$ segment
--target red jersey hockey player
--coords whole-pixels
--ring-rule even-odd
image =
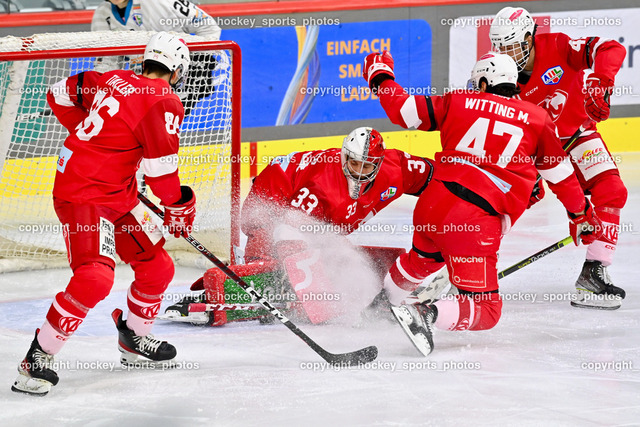
[[[65,79],[53,86],[48,95],[49,104],[60,121],[70,132],[60,152],[53,192],[55,210],[63,226],[69,261],[74,274],[66,289],[57,295],[18,370],[20,374],[12,387],[13,391],[42,395],[58,382],[58,376],[52,368],[53,357],[83,321],[89,310],[108,295],[114,282],[115,253],[134,270],[135,278],[129,289],[127,300],[129,310],[126,322],[122,318],[122,310],[117,309],[112,313],[119,333],[119,346],[124,364],[134,361],[139,357],[152,361],[167,361],[175,357],[177,349],[169,343],[154,339],[150,332],[161,302],[162,295],[174,274],[173,262],[164,249],[161,227],[154,225],[150,214],[137,199],[136,171],[142,163],[147,183],[165,207],[165,225],[176,237],[188,235],[195,215],[195,196],[189,187],[180,186],[176,161],[179,145],[179,129],[184,113],[180,100],[172,91],[173,86],[180,84],[189,66],[189,50],[182,40],[167,33],[159,33],[152,37],[145,49],[143,74],[139,76],[130,71],[112,71],[104,74],[88,71]]]
[[[520,97],[545,108],[556,125],[564,145],[586,120],[589,124],[573,146],[568,149],[577,177],[585,193],[590,194],[594,210],[604,223],[604,234],[588,246],[585,262],[576,284],[577,298],[570,303],[575,306],[608,309],[617,309],[626,293],[621,288],[614,286],[609,277],[606,267],[611,264],[617,243],[620,220],[620,212],[626,203],[627,191],[620,177],[618,169],[596,127],[596,122],[608,119],[610,111],[609,97],[612,91],[616,74],[620,68],[625,56],[625,49],[618,42],[598,37],[588,37],[573,39],[562,33],[536,34],[536,25],[528,12],[522,8],[505,7],[497,14],[490,28],[490,37],[494,48],[510,55],[518,64]]]
[[[418,195],[427,187],[433,171],[430,161],[395,149],[386,149],[381,134],[374,129],[362,127],[355,130],[345,137],[342,148],[294,153],[287,156],[278,157],[257,176],[242,209],[241,226],[248,238],[245,255],[248,260],[274,256],[272,245],[274,223],[264,220],[270,216],[267,212],[270,206],[287,207],[302,211],[315,218],[334,225],[344,234],[349,234],[404,193]]]
[[[392,308],[394,315],[412,341],[423,354],[428,355],[433,348],[432,327],[448,330],[480,330],[492,328],[500,319],[502,303],[498,290],[497,255],[502,235],[526,208],[538,171],[568,210],[573,241],[592,242],[596,236],[589,227],[600,227],[599,221],[582,192],[567,158],[559,143],[554,124],[544,110],[534,104],[511,98],[516,92],[517,67],[509,56],[491,53],[483,56],[473,68],[471,82],[478,91],[440,96],[410,96],[394,81],[393,60],[388,52],[370,55],[365,59],[364,76],[372,89],[376,90],[382,106],[393,123],[426,131],[440,130],[443,151],[436,155],[434,179],[420,197],[414,211],[414,234],[412,251],[400,256],[390,270],[384,282],[391,304],[398,304],[430,274],[446,265],[452,282],[461,292],[451,299],[442,299],[432,304],[406,304]]]

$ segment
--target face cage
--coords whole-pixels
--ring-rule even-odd
[[[374,180],[380,168],[381,163],[384,157],[385,156],[370,158],[374,161],[362,161],[354,157],[347,155],[346,160],[343,166],[343,170],[346,177],[359,184],[364,183],[370,182]],[[349,161],[352,160],[361,161],[360,170],[356,171],[349,167]],[[369,164],[374,166],[373,171],[367,174],[362,173],[364,166]]]
[[[176,91],[180,90],[183,86],[185,81],[186,73],[184,73],[184,69],[182,65],[181,65],[174,71],[177,71],[178,79],[174,84],[169,83],[171,87]],[[174,75],[172,71],[170,79]]]
[[[516,64],[519,72],[523,71],[527,63],[530,54],[530,50],[526,41],[518,42],[506,46],[502,46],[498,48],[498,52],[500,53],[509,55],[514,61]]]

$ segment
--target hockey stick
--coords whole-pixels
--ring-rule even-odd
[[[572,236],[568,236],[560,241],[532,255],[508,268],[498,273],[498,279],[505,277],[520,269],[545,256],[550,254],[567,245],[573,242]]]
[[[337,354],[331,353],[325,350],[295,325],[267,300],[260,295],[252,286],[248,284],[207,249],[191,235],[184,239],[215,265],[227,276],[245,290],[249,295],[255,299],[275,317],[302,340],[327,362],[331,364],[348,365],[364,364],[375,360],[378,354],[378,349],[374,346],[370,346],[353,352]],[[138,193],[138,199],[161,218],[164,218],[164,212],[142,194]]]
[[[190,303],[188,306],[188,312],[198,312],[221,311],[231,311],[238,310],[242,311],[249,310],[256,310],[264,308],[261,304],[257,303],[228,304]],[[290,307],[286,304],[281,304],[275,303],[272,305],[278,309],[286,309]]]
[[[573,145],[589,125],[591,123],[591,119],[587,118],[583,124],[578,128],[567,142],[563,146],[564,151],[569,151]]]

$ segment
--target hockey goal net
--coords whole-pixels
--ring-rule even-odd
[[[0,271],[65,265],[66,253],[60,225],[52,206],[52,191],[58,153],[68,133],[52,114],[46,102],[46,92],[51,85],[64,78],[86,70],[132,69],[140,72],[142,52],[153,32],[84,32],[39,34],[27,38],[11,37],[0,38]],[[230,258],[232,246],[238,243],[239,229],[236,221],[239,195],[240,105],[240,50],[234,42],[208,41],[202,37],[181,35],[190,47],[192,61],[189,72],[202,77],[190,83],[188,78],[179,97],[191,108],[180,129],[179,167],[181,182],[192,187],[197,195],[197,217],[194,226],[199,240],[220,257]],[[167,247],[178,261],[184,258],[189,246],[184,241],[170,238]],[[145,189],[141,179],[140,188]]]

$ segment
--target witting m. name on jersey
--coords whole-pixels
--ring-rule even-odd
[[[508,106],[503,103],[488,99],[476,99],[470,98],[465,100],[465,108],[468,109],[493,113],[511,119],[516,119],[525,123],[528,124],[528,118],[529,114],[520,110],[517,110],[512,106]],[[516,110],[518,112],[516,117]]]

